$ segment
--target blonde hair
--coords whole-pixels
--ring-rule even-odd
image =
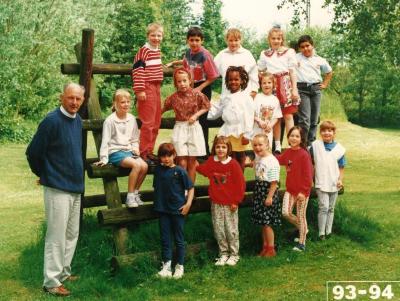
[[[231,36],[233,37],[233,38],[241,40],[242,39],[241,35],[241,31],[239,29],[235,28],[231,28],[229,29],[228,29],[225,35],[225,40],[228,40],[230,35]]]
[[[283,31],[280,27],[274,27],[270,29],[267,36],[268,42],[269,44],[269,41],[273,33],[277,33],[281,36],[282,40],[281,46],[284,46],[285,42],[285,35]]]
[[[146,32],[147,36],[151,33],[157,31],[161,31],[163,34],[163,26],[161,24],[154,22],[155,23],[150,23],[147,27]]]
[[[131,100],[131,95],[128,90],[124,89],[117,89],[114,94],[113,97],[112,108],[112,112],[114,112],[116,111],[115,106],[116,100],[117,102],[117,97],[125,97]]]
[[[262,81],[265,77],[266,78],[272,79],[271,80],[273,84],[273,90],[276,86],[276,82],[275,78],[273,74],[267,71],[260,71],[259,74],[258,73],[260,87],[261,87]]]
[[[320,125],[320,132],[326,129],[329,129],[333,131],[334,132],[336,132],[336,126],[333,122],[329,120],[327,120],[323,121]]]
[[[260,134],[257,134],[253,137],[252,142],[253,144],[256,139],[260,139],[264,140],[265,144],[266,144],[268,152],[269,151],[271,151],[269,143],[269,139],[267,135],[263,133],[258,133]]]

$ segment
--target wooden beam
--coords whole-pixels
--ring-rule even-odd
[[[106,206],[106,199],[104,194],[100,194],[98,195],[86,196],[83,200],[83,208],[89,208],[101,206]],[[208,185],[200,185],[195,187],[195,197],[203,197],[208,196]],[[153,202],[154,198],[154,190],[149,190],[147,191],[141,191],[141,199],[145,202]],[[248,181],[246,187],[246,191],[250,191],[254,190],[255,181]],[[126,198],[127,193],[120,193],[121,200],[127,199]]]
[[[84,29],[82,32],[82,38],[81,57],[79,73],[79,83],[85,87],[85,98],[84,102],[79,111],[80,115],[83,119],[87,119],[88,115],[87,104],[90,97],[92,70],[93,59],[94,37],[94,30],[90,29]]]
[[[138,223],[149,220],[157,219],[158,215],[153,209],[153,204],[147,204],[134,208],[123,208],[109,209],[99,210],[97,214],[99,224],[104,226],[131,223]],[[189,214],[211,211],[210,210],[210,201],[208,197],[196,197],[193,201]],[[249,207],[252,202],[252,193],[248,193],[243,201],[240,205],[242,207]]]
[[[92,64],[92,74],[99,74],[120,75],[131,75],[132,69],[132,64],[121,64],[106,63],[102,64]],[[61,66],[61,73],[67,75],[75,75],[80,74],[80,65],[72,63],[68,64],[64,63]],[[163,72],[165,77],[172,77],[174,69],[163,66]]]
[[[97,131],[101,132],[103,127],[104,119],[87,119],[83,120],[83,129],[87,131]],[[175,124],[175,118],[162,118],[161,121],[160,129],[173,129],[173,128]],[[209,123],[209,127],[212,128],[217,128],[222,126],[223,122],[221,118],[220,118],[216,120],[210,120]],[[137,123],[139,128],[141,127],[141,122],[139,118],[136,118]]]

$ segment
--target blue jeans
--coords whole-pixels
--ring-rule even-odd
[[[297,114],[298,118],[298,125],[305,130],[307,139],[309,144],[315,140],[316,140],[316,136],[318,123],[320,112],[321,96],[322,94],[320,89],[319,84],[314,84],[308,86],[298,85],[298,89],[301,100],[298,110]]]
[[[162,261],[165,262],[172,260],[172,238],[174,238],[176,248],[177,258],[177,263],[183,266],[184,262],[185,251],[184,232],[184,215],[176,215],[164,213],[160,213],[159,221],[161,241],[162,251]]]

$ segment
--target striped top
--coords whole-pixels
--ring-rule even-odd
[[[145,82],[161,82],[163,79],[163,72],[161,58],[161,52],[159,48],[155,48],[151,47],[147,42],[143,47],[140,48],[135,57],[132,72],[133,85],[133,89],[135,93],[140,92],[145,90]]]

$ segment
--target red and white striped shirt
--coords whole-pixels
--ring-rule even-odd
[[[163,79],[163,72],[161,58],[161,52],[159,48],[153,48],[147,43],[142,47],[140,48],[135,57],[132,71],[133,89],[135,93],[140,92],[145,90],[145,82],[161,82]]]

